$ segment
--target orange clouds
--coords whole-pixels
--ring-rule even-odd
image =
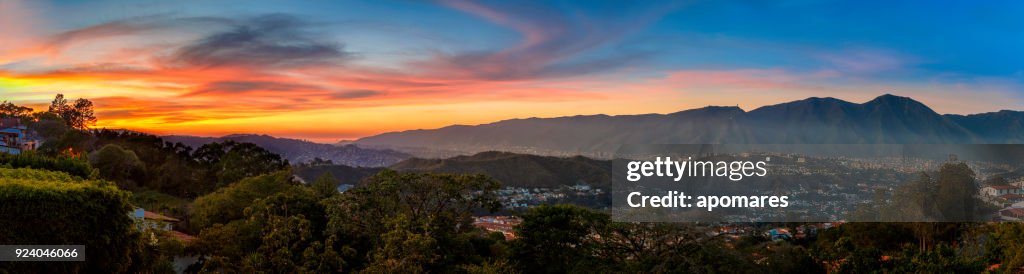
[[[22,104],[44,105],[56,93],[92,99],[96,105],[101,127],[126,128],[166,134],[223,135],[233,133],[259,133],[324,140],[359,137],[388,131],[438,127],[454,124],[477,124],[512,118],[596,114],[666,113],[711,104],[753,107],[813,96],[833,96],[856,100],[888,92],[934,99],[942,95],[925,91],[939,86],[916,84],[860,82],[843,74],[884,71],[900,64],[883,54],[854,52],[843,56],[822,56],[837,68],[801,72],[783,69],[693,69],[649,68],[641,65],[656,53],[610,46],[654,21],[664,9],[653,7],[613,21],[518,3],[498,8],[465,1],[445,1],[447,6],[516,32],[521,38],[514,43],[489,49],[448,51],[428,49],[397,60],[376,61],[354,51],[326,27],[293,15],[271,14],[238,18],[158,15],[103,22],[51,33],[41,31],[40,16],[34,16],[28,2],[0,1],[0,35],[6,37],[0,47],[0,94]],[[969,86],[986,88],[1001,99],[1003,87],[985,84]],[[955,101],[939,100],[951,112],[975,111],[955,107]],[[977,98],[977,109],[986,105]]]

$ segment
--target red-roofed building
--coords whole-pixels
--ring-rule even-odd
[[[1001,202],[1005,204],[1013,204],[1021,202],[1024,202],[1024,195],[1020,194],[1006,194],[996,197],[996,199],[1000,202]]]
[[[520,218],[512,216],[484,216],[482,217],[474,217],[473,225],[490,232],[499,232],[503,234],[508,241],[516,238],[514,228],[522,222]]]
[[[1000,216],[1002,220],[1017,221],[1024,220],[1024,208],[1008,208],[1000,211]]]
[[[131,216],[136,220],[136,226],[140,231],[144,231],[148,229],[165,231],[170,236],[186,244],[190,243],[197,238],[178,231],[173,230],[173,225],[181,221],[175,218],[163,215],[158,213],[147,211],[141,208],[136,208]]]
[[[170,231],[170,236],[182,242],[183,243],[188,244],[196,240],[197,238],[193,236],[177,231]]]
[[[995,186],[988,186],[981,189],[981,192],[986,195],[992,197],[997,197],[1002,195],[1011,194],[1021,194],[1021,188],[1016,186],[1008,185],[997,185]]]

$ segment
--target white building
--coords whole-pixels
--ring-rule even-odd
[[[991,197],[995,197],[1004,195],[1009,194],[1021,194],[1021,188],[1017,186],[1007,185],[999,185],[995,186],[989,186],[981,188],[981,193]]]

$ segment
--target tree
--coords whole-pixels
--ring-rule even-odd
[[[275,173],[248,178],[198,198],[194,201],[191,222],[192,228],[196,231],[218,224],[227,224],[232,221],[242,219],[246,208],[252,205],[254,201],[268,197],[278,193],[294,191],[310,191],[294,184],[290,181],[291,175],[287,170]]]
[[[138,181],[145,187],[178,197],[193,198],[199,195],[204,194],[213,189],[214,184],[200,184],[200,176],[206,171],[192,159],[192,148],[183,144],[167,142],[155,135],[123,130],[97,129],[90,131],[95,138],[95,147],[102,147],[108,145],[116,145],[133,152],[144,165],[145,174],[140,174]]]
[[[69,105],[63,94],[57,94],[49,107],[48,112],[54,113],[60,116],[66,123],[69,127],[83,130],[88,129],[88,127],[95,124],[97,120],[94,113],[93,104],[90,100],[82,98],[77,99],[74,103]]]
[[[976,210],[978,202],[978,188],[975,179],[975,173],[964,163],[960,162],[958,163],[947,163],[942,166],[939,171],[939,177],[937,181],[937,192],[935,197],[939,203],[939,209],[943,217],[942,221],[953,222],[962,222],[979,221]]]
[[[211,143],[202,146],[193,153],[195,160],[202,166],[207,168],[206,177],[217,182],[216,186],[221,187],[245,178],[274,172],[287,168],[289,165],[287,160],[282,159],[280,155],[272,153],[257,145],[250,143],[240,143],[232,141],[227,141],[222,143]]]
[[[137,185],[138,179],[144,172],[145,167],[133,151],[124,149],[118,145],[109,144],[96,151],[89,154],[89,161],[91,165],[99,170],[101,177],[118,183],[120,187],[127,189],[134,189]]]
[[[328,171],[319,177],[316,181],[310,185],[320,198],[327,198],[339,193],[337,189],[340,184],[340,181],[334,177],[332,173]]]
[[[202,230],[195,246],[199,253],[211,259],[203,262],[204,269],[212,271],[219,269],[235,272],[251,272],[268,271],[282,273],[328,273],[341,271],[343,262],[333,248],[333,238],[323,236],[326,222],[323,204],[309,188],[294,186],[283,191],[251,201],[243,211],[245,216],[232,219],[224,219]],[[218,196],[245,197],[240,188],[236,188],[243,184],[258,183],[250,178],[224,189],[231,191],[211,194]],[[244,198],[240,200],[226,199],[218,201],[228,206],[217,209],[223,213],[235,212],[238,208],[228,204],[248,200]],[[208,196],[200,197],[202,208],[196,209],[202,212],[210,211],[210,203],[215,201]]]
[[[26,118],[30,117],[33,110],[33,108],[16,105],[14,103],[6,101],[2,101],[0,104],[0,118]]]
[[[611,221],[608,215],[592,212],[586,209],[568,205],[542,205],[530,209],[522,215],[523,222],[516,228],[517,240],[512,243],[513,251],[513,259],[517,261],[523,273],[567,273],[593,266],[601,262],[593,255],[599,246],[595,236]]]
[[[450,269],[460,265],[485,263],[492,254],[489,250],[493,243],[471,224],[474,211],[492,211],[500,207],[494,192],[500,185],[492,179],[481,175],[463,175],[424,173],[403,173],[387,170],[367,179],[359,186],[340,195],[335,195],[326,201],[328,217],[328,235],[336,237],[339,246],[333,247],[341,254],[347,254],[342,250],[353,250],[348,254],[366,254],[370,256],[358,256],[346,255],[345,260],[354,269],[366,268],[371,271]]]
[[[32,130],[38,134],[46,142],[56,140],[65,134],[69,129],[67,123],[57,114],[49,112],[38,112],[31,115],[34,121],[31,125]]]

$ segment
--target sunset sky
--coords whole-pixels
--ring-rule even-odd
[[[34,1],[0,0],[0,99],[41,108],[59,92],[71,98],[87,97],[96,103],[99,127],[135,129],[152,133],[215,136],[236,133],[254,133],[330,142],[391,131],[493,122],[501,119],[592,114],[667,113],[710,105],[736,105],[749,109],[818,95],[862,102],[885,93],[914,97],[942,113],[972,113],[1024,108],[1024,1],[986,1],[970,6],[930,1],[845,1],[685,1],[681,2],[623,1],[533,2],[405,1]]]

